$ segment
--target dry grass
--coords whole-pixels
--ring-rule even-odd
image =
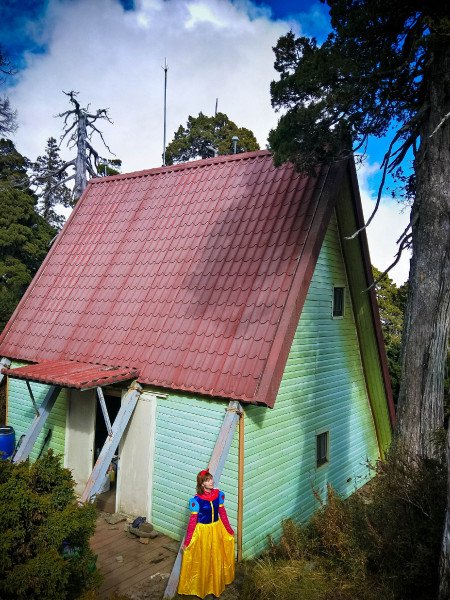
[[[440,463],[432,461],[414,462],[405,460],[400,452],[377,466],[377,474],[372,484],[361,494],[354,494],[349,500],[343,500],[329,487],[327,501],[306,525],[298,525],[289,520],[283,523],[283,533],[278,543],[271,543],[263,558],[247,563],[242,596],[243,600],[366,600],[429,600],[436,596],[438,577],[437,568],[445,504],[445,469]]]

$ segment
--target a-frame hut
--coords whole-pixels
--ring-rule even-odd
[[[186,501],[193,492],[195,473],[209,463],[213,450],[225,456],[216,443],[230,401],[243,408],[240,435],[229,430],[230,451],[219,486],[226,491],[229,517],[240,536],[242,556],[251,557],[264,549],[268,534],[278,536],[282,518],[305,519],[317,507],[312,488],[322,493],[328,483],[347,496],[372,476],[367,464],[382,455],[390,442],[393,407],[374,290],[366,291],[372,279],[365,233],[352,240],[346,239],[363,221],[353,160],[317,169],[317,177],[300,176],[289,163],[275,169],[270,152],[256,151],[92,180],[0,337],[0,354],[8,365],[8,422],[24,438],[15,459],[37,456],[45,441],[64,456],[64,464],[71,469],[85,500],[96,493],[119,443],[116,509],[135,515],[145,515],[160,531],[181,540],[188,516]],[[99,406],[108,412],[105,425]],[[37,416],[33,404],[43,404]]]

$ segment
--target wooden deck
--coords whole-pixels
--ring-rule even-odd
[[[148,593],[144,597],[161,598],[176,556],[178,544],[169,538],[160,534],[156,539],[149,539],[148,544],[142,544],[137,537],[124,531],[127,524],[124,520],[115,525],[108,524],[105,520],[105,515],[103,512],[97,520],[97,524],[95,533],[91,540],[91,548],[97,555],[97,566],[104,579],[98,593],[98,599],[105,600],[116,594],[129,595],[133,597],[136,590],[144,588]]]

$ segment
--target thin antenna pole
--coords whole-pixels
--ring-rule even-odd
[[[218,98],[216,98],[215,109],[215,116],[217,116],[218,108]]]
[[[165,60],[165,64],[163,68],[164,72],[164,122],[163,145],[163,166],[167,165],[166,164],[166,114],[167,102],[166,104],[167,96],[167,75],[168,67],[166,57]]]

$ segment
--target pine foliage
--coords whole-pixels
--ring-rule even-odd
[[[394,402],[397,402],[400,384],[401,364],[400,360],[401,346],[401,342],[404,320],[404,315],[408,290],[408,282],[398,287],[390,277],[385,275],[375,286],[380,314],[380,318],[391,380]],[[373,274],[375,282],[381,276],[381,272],[373,266],[372,268]]]
[[[95,568],[95,557],[89,547],[89,538],[94,533],[96,512],[92,504],[79,507],[76,501],[70,471],[61,467],[59,458],[50,451],[33,464],[28,462],[13,464],[7,461],[0,461],[0,525],[2,533],[0,537],[0,597],[4,600],[27,600],[34,597],[43,600],[66,600],[78,598],[83,589],[97,584],[99,577]]]
[[[32,182],[39,198],[38,207],[38,212],[50,226],[60,230],[64,222],[64,217],[55,211],[55,207],[59,204],[66,207],[70,206],[71,196],[71,192],[62,182],[67,176],[66,170],[60,170],[64,164],[59,155],[59,148],[55,138],[51,137],[47,140],[47,145],[45,150],[45,154],[37,157],[36,161],[32,166]]]
[[[389,134],[393,125],[397,125],[386,160],[386,167],[392,172],[399,168],[407,152],[418,140],[421,122],[426,118],[429,107],[427,100],[433,53],[442,51],[448,41],[450,22],[445,4],[435,1],[421,3],[396,0],[328,0],[333,31],[320,47],[314,38],[296,37],[292,31],[280,38],[274,50],[276,58],[275,68],[280,74],[280,79],[271,83],[272,105],[277,109],[288,109],[268,138],[278,164],[290,160],[296,163],[300,170],[310,170],[320,163],[333,161],[352,152],[352,142],[356,148],[364,147],[369,135],[380,137]]]
[[[226,114],[220,112],[213,116],[209,117],[200,112],[198,117],[189,116],[186,126],[180,125],[174,135],[174,139],[169,144],[166,149],[166,164],[185,162],[196,159],[204,159],[218,155],[232,154],[234,152],[233,137],[239,138],[236,144],[236,153],[258,150],[259,146],[253,132],[246,128],[237,126]]]
[[[55,236],[56,230],[47,223],[36,211],[36,198],[30,189],[26,169],[29,163],[26,158],[19,154],[10,140],[0,139],[0,201],[2,208],[0,215],[0,332],[5,325],[48,251],[51,239]]]

